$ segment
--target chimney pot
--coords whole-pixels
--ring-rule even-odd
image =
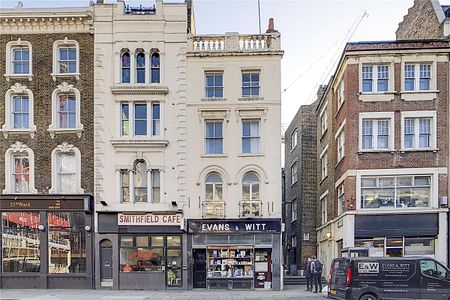
[[[268,29],[267,28],[266,33],[278,32],[274,29],[274,20],[273,18],[269,18]]]

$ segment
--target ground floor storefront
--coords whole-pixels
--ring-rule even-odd
[[[229,220],[188,220],[188,251],[192,254],[191,275],[188,282],[189,288],[226,289],[264,289],[281,290],[281,219],[260,219],[256,220],[232,219]]]
[[[92,197],[88,195],[2,195],[0,202],[1,235],[0,244],[1,271],[0,276],[0,288],[5,289],[17,288],[24,289],[50,288],[55,289],[67,288],[92,289],[94,285],[93,272],[93,233]]]
[[[95,238],[96,252],[96,288],[143,290],[186,289],[187,264],[186,249],[186,234],[182,230],[183,222],[181,213],[126,213],[98,213],[98,231]]]
[[[318,229],[318,257],[324,264],[324,274],[328,274],[329,268],[333,258],[348,255],[352,256],[365,255],[372,257],[399,257],[418,256],[431,257],[448,266],[448,216],[447,209],[440,209],[433,212],[409,213],[396,214],[382,213],[375,214],[348,212]]]

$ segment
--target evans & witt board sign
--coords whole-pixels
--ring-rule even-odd
[[[231,220],[227,221],[223,220],[215,221],[211,220],[189,220],[188,223],[189,233],[234,233],[238,232],[261,233],[265,232],[280,233],[281,231],[281,220],[267,219],[262,219],[258,220]]]
[[[121,226],[181,226],[183,221],[182,214],[126,214],[118,213],[118,225]]]

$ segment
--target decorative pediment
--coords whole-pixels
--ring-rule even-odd
[[[22,94],[26,92],[27,86],[20,84],[22,83],[16,82],[15,84],[10,87],[10,88],[13,92],[18,94]]]
[[[73,89],[73,85],[71,85],[66,82],[61,82],[63,83],[59,85],[58,84],[57,89],[63,92],[69,92]]]
[[[66,142],[61,143],[63,144],[57,146],[56,149],[60,152],[65,152],[63,153],[72,152],[74,151],[74,147],[73,145]]]
[[[28,150],[28,146],[19,141],[16,141],[14,145],[13,143],[10,147],[11,151],[15,153],[20,152],[18,153],[26,152]]]

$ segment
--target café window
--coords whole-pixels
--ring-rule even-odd
[[[361,208],[368,209],[396,209],[420,207],[429,207],[431,196],[431,176],[419,175],[421,176],[395,176],[377,177],[367,176],[361,177]]]
[[[86,273],[86,232],[85,227],[86,223],[85,218],[85,214],[80,212],[53,212],[48,214],[48,261],[49,273]]]
[[[120,237],[120,272],[124,273],[143,272],[158,272],[166,270],[168,282],[169,286],[177,286],[182,284],[181,279],[182,264],[181,243],[181,236],[141,235],[124,235]]]
[[[38,229],[40,222],[40,216],[38,212],[3,212],[2,215],[2,268],[3,272],[39,272],[41,267],[40,250],[40,232]]]

